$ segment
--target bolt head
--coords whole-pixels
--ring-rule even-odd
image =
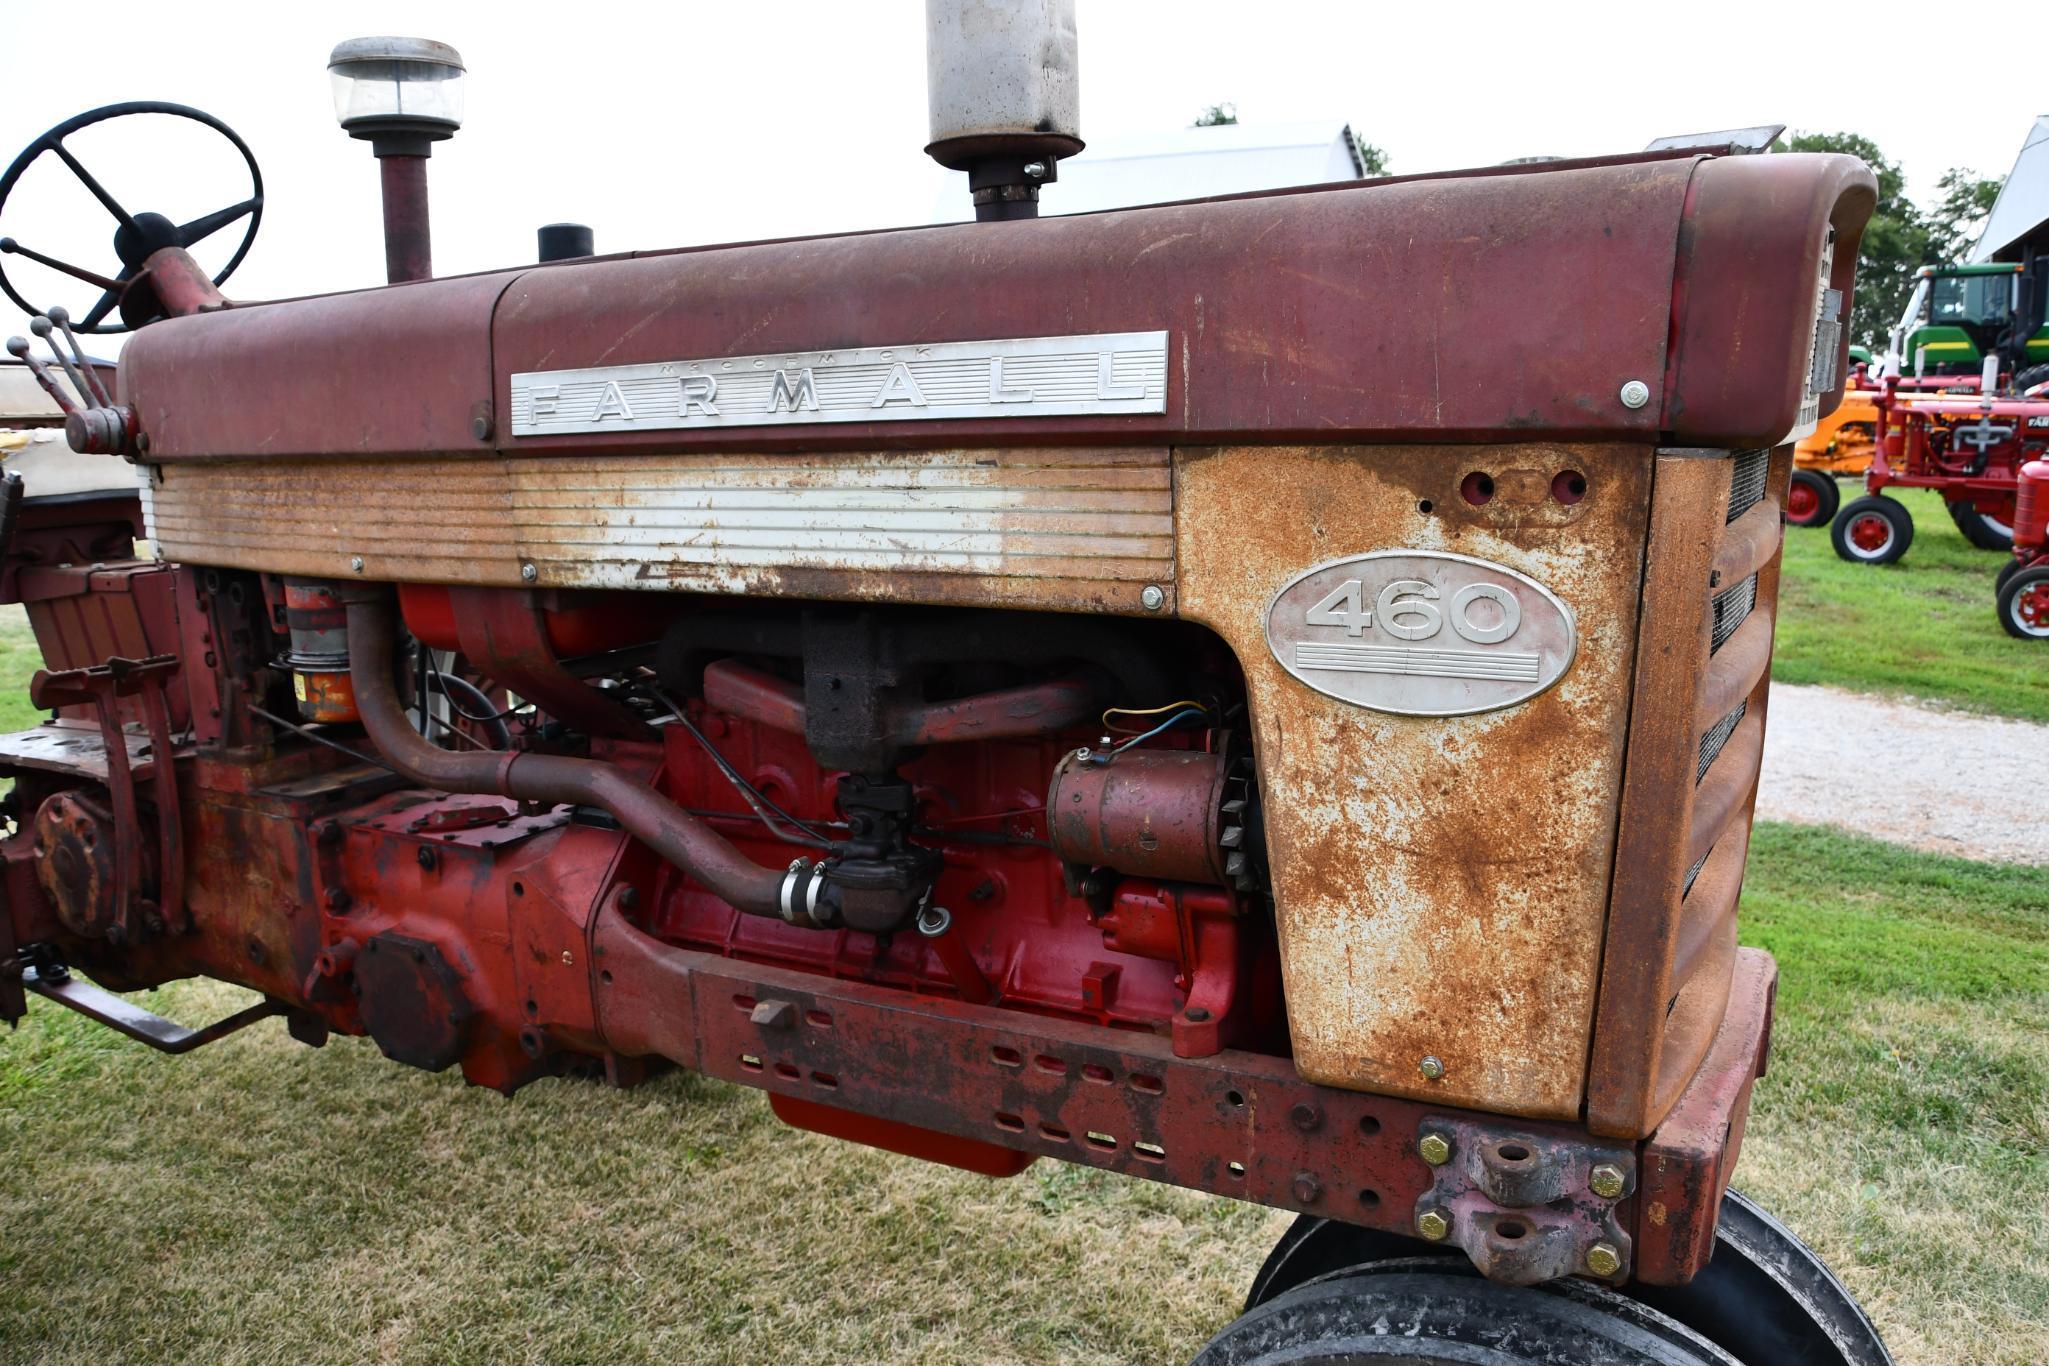
[[[1423,1058],[1419,1064],[1420,1074],[1427,1080],[1435,1081],[1441,1079],[1445,1074],[1446,1069],[1444,1063],[1437,1056],[1431,1055]]]
[[[1029,178],[1035,180],[1044,179],[1048,172],[1048,167],[1044,162],[1034,161],[1023,166],[1023,173]]]
[[[1597,1195],[1606,1199],[1618,1198],[1625,1189],[1626,1179],[1622,1170],[1613,1163],[1601,1163],[1594,1166],[1590,1172],[1589,1187]]]
[[[1307,1102],[1301,1102],[1292,1107],[1290,1114],[1291,1124],[1301,1132],[1313,1132],[1322,1125],[1323,1115],[1319,1107]]]
[[[538,576],[537,567],[531,563],[523,563],[519,572],[521,579],[526,582],[534,582]]]
[[[1292,1183],[1292,1192],[1298,1204],[1306,1205],[1315,1203],[1321,1196],[1321,1183],[1314,1174],[1307,1172],[1297,1172]]]
[[[1619,398],[1623,405],[1632,410],[1642,409],[1650,400],[1650,390],[1647,384],[1640,380],[1633,379],[1624,383],[1619,390]]]
[[[365,562],[362,556],[353,556],[350,561],[350,567],[353,572],[358,573],[362,573],[365,568]]]
[[[1435,1209],[1428,1209],[1419,1214],[1416,1221],[1416,1230],[1424,1239],[1435,1242],[1442,1241],[1449,1236],[1451,1226],[1449,1217],[1445,1212]]]
[[[1588,1270],[1599,1276],[1612,1276],[1620,1270],[1621,1258],[1618,1250],[1611,1244],[1604,1241],[1595,1244],[1587,1251],[1586,1264]]]
[[[1423,1135],[1418,1145],[1420,1155],[1427,1164],[1434,1166],[1440,1166],[1447,1162],[1451,1155],[1451,1144],[1445,1136],[1435,1133]]]
[[[1142,606],[1148,611],[1157,611],[1164,605],[1164,592],[1158,585],[1146,585],[1141,592],[1140,598]]]

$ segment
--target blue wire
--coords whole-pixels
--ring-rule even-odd
[[[1184,708],[1153,729],[1129,739],[1116,746],[1110,753],[1114,756],[1145,740],[1158,735],[1188,718],[1203,718],[1206,714],[1201,708]]]

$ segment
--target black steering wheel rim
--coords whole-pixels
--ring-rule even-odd
[[[249,147],[235,131],[219,119],[193,107],[162,101],[131,101],[95,108],[54,126],[31,142],[0,177],[0,215],[22,174],[46,152],[56,151],[81,182],[127,227],[136,218],[113,198],[60,147],[66,137],[94,124],[134,115],[157,114],[179,117],[198,122],[224,136],[241,155],[251,178],[251,194],[241,204],[228,206],[220,212],[246,207],[248,221],[244,234],[227,264],[212,279],[218,287],[236,270],[248,253],[260,224],[263,208],[263,186],[259,167]],[[116,326],[99,319],[87,324],[74,323],[74,331],[100,335],[127,332],[142,324],[126,321],[127,307],[120,309],[125,319]],[[45,311],[23,298],[5,272],[4,255],[0,255],[0,293],[31,315]],[[125,286],[141,263],[122,260],[122,270],[112,281]],[[211,233],[212,228],[176,245],[186,246]],[[204,218],[183,226],[188,229],[206,223]],[[76,267],[66,273],[78,274]]]

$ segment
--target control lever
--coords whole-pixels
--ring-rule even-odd
[[[55,306],[46,314],[34,316],[29,330],[44,341],[70,381],[76,399],[61,385],[46,363],[32,354],[31,342],[17,335],[6,342],[8,352],[22,361],[64,414],[67,441],[76,452],[133,456],[138,445],[133,409],[116,403],[82,349],[71,327],[68,311]],[[52,333],[60,331],[69,348],[68,356]]]

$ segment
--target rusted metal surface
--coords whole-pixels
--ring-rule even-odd
[[[1790,301],[1814,300],[1822,284],[1850,293],[1862,230],[1876,200],[1878,186],[1869,169],[1853,158],[1796,155],[1722,158],[1703,163],[1693,178],[1678,248],[1670,312],[1674,336],[1662,396],[1661,429],[1688,445],[1741,447],[1772,446],[1786,440],[1807,393],[1815,334],[1813,307],[1790,307]],[[1833,411],[1842,396],[1848,335],[1836,337],[1832,388],[1820,395],[1819,412]],[[1832,270],[1828,281],[1819,280],[1820,256],[1833,232]]]
[[[1728,1188],[1742,1141],[1754,1081],[1765,1074],[1777,968],[1770,956],[1759,949],[1740,949],[1734,958],[1726,1015],[1694,1077],[1644,1145],[1640,1159],[1636,1225],[1636,1278],[1654,1284],[1684,1284],[1713,1252],[1714,1224],[1690,1212],[1715,1209]]]
[[[1671,451],[1657,461],[1629,752],[1618,836],[1618,851],[1588,1082],[1587,1124],[1597,1133],[1633,1138],[1649,1133],[1687,1085],[1716,1035],[1736,965],[1735,912],[1763,739],[1779,567],[1779,537],[1763,534],[1757,509],[1731,519],[1732,460]],[[1713,648],[1714,597],[1733,589],[1727,575],[1748,566],[1758,576],[1754,607],[1717,650]],[[1790,446],[1771,455],[1757,507],[1776,517],[1790,476]],[[1722,741],[1715,751],[1705,747],[1719,725]]]
[[[1247,676],[1293,1042],[1303,1075],[1318,1081],[1522,1115],[1571,1117],[1579,1108],[1614,836],[1649,491],[1647,451],[1639,447],[1530,444],[1506,447],[1242,448],[1176,453],[1181,614],[1209,625],[1231,645]],[[1525,573],[1557,594],[1577,617],[1579,655],[1557,687],[1511,710],[1447,718],[1391,716],[1350,705],[1300,685],[1266,649],[1263,621],[1269,598],[1300,570],[1328,559],[1394,546],[1475,555]],[[1566,469],[1584,474],[1586,495],[1570,505],[1554,497],[1554,480]],[[1484,505],[1467,502],[1460,489],[1473,471],[1489,473],[1495,493]],[[1445,1064],[1438,1080],[1420,1074],[1426,1055]]]
[[[1578,1273],[1621,1285],[1629,1279],[1632,1244],[1623,1203],[1634,1189],[1635,1153],[1630,1145],[1592,1144],[1583,1138],[1559,1139],[1453,1113],[1425,1119],[1417,1142],[1427,1161],[1437,1156],[1435,1181],[1414,1206],[1415,1228],[1429,1241],[1452,1241],[1492,1280],[1526,1286]]]
[[[1233,1050],[1198,1059],[1178,1058],[1161,1038],[932,999],[666,947],[607,912],[591,922],[599,1026],[609,1047],[624,1054],[658,1054],[704,1073],[849,1114],[881,1117],[926,1133],[926,1157],[951,1160],[930,1138],[947,1135],[1405,1233],[1436,1172],[1417,1150],[1425,1126],[1458,1118],[1425,1103],[1309,1084],[1281,1058]],[[1704,1262],[1713,1239],[1714,1203],[1663,1204],[1655,1234],[1666,1242],[1656,1260],[1639,1253],[1636,1278],[1681,1282]],[[1741,1127],[1727,1108],[1736,1092],[1711,1086],[1688,1096],[1691,1141],[1716,1117],[1732,1135],[1728,1148],[1682,1146],[1675,1128],[1659,1180],[1704,1163],[1732,1167]],[[1765,1002],[1745,998],[1726,1024],[1722,1051],[1742,1054],[1753,1067],[1760,1054]],[[1517,1132],[1588,1153],[1613,1149],[1576,1127],[1532,1121]],[[1626,1194],[1618,1203],[1618,1227],[1646,1241],[1642,1199]],[[790,1003],[789,1028],[765,1028],[753,1019],[756,1005],[770,1000]]]
[[[424,280],[432,277],[431,240],[427,169],[428,158],[424,155],[387,154],[378,156],[388,283],[396,284]]]
[[[415,460],[166,464],[152,498],[151,533],[169,557],[327,578],[553,588],[619,588],[1147,611],[1140,598],[1148,584],[1173,592],[1172,492],[1167,451],[1157,448],[1038,451],[987,448],[896,454],[885,451],[814,460],[740,452],[617,459]]]
[[[99,720],[111,816],[104,831],[113,842],[102,934],[117,946],[144,936],[185,929],[183,837],[175,758],[164,694],[166,680],[181,667],[176,655],[159,655],[139,660],[114,657],[100,665],[56,671],[39,670],[30,681],[30,698],[38,708],[93,707]],[[136,699],[143,712],[152,761],[149,770],[156,813],[155,856],[147,870],[135,775],[131,764],[118,698]],[[100,827],[97,820],[60,818],[46,828],[38,821],[38,837],[71,828],[89,846]],[[53,843],[49,851],[55,859],[64,849]]]
[[[1131,750],[1114,758],[1068,754],[1055,769],[1047,798],[1048,830],[1056,852],[1064,860],[1087,867],[1106,866],[1129,876],[1221,884],[1229,882],[1225,867],[1223,806],[1229,769],[1225,756],[1191,751]]]
[[[118,391],[150,438],[147,458],[289,457],[346,451],[350,458],[490,453],[488,422],[478,435],[479,404],[488,412],[491,389],[488,321],[496,299],[516,271],[284,304],[269,304],[161,320],[135,333],[123,350]],[[377,520],[364,501],[349,509],[346,522]],[[329,565],[296,570],[310,577],[344,577]],[[218,401],[224,392],[237,395],[233,404]],[[264,376],[263,384],[246,383],[252,373]]]

